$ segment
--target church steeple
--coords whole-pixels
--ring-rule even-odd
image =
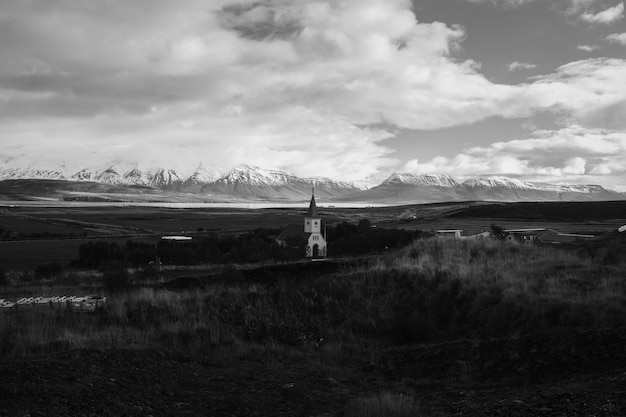
[[[309,208],[308,209],[307,213],[307,217],[311,218],[318,217],[317,210],[314,194],[314,188],[312,188],[312,195]]]
[[[322,222],[318,213],[314,194],[314,190],[312,187],[312,194],[310,204],[306,215],[304,219],[304,233],[306,233],[308,237],[306,253],[308,258],[315,258],[326,257],[327,252],[326,251],[327,246],[325,236],[322,232]]]

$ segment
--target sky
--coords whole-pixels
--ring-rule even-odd
[[[199,166],[226,171],[240,164],[280,169],[302,176],[326,176],[337,180],[379,182],[394,172],[450,174],[459,178],[503,176],[529,181],[599,184],[626,192],[626,20],[623,0],[178,0],[0,0],[0,161],[16,156],[39,161],[60,161],[69,166],[99,165],[117,159],[183,167],[191,172]]]

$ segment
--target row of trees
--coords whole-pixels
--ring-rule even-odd
[[[233,263],[254,263],[264,261],[288,261],[303,258],[305,243],[295,241],[283,246],[277,243],[274,238],[276,231],[265,229],[259,229],[252,232],[236,236],[221,236],[215,235],[196,238],[191,241],[179,241],[161,240],[156,244],[128,241],[123,247],[115,243],[99,241],[86,243],[79,247],[79,257],[71,264],[76,267],[85,267],[89,268],[98,267],[114,262],[132,266],[142,266],[154,262],[157,258],[164,264],[187,265],[210,263],[218,264]]]
[[[130,241],[121,246],[116,243],[100,241],[90,242],[80,246],[78,259],[73,262],[73,266],[89,268],[99,267],[112,263],[119,263],[130,266],[144,266],[159,259],[163,264],[188,265],[199,264],[256,263],[266,261],[282,262],[302,259],[305,254],[306,240],[302,238],[295,238],[282,245],[276,242],[275,237],[280,233],[280,229],[258,229],[252,232],[239,235],[220,236],[216,235],[206,236],[189,241],[178,241],[162,240],[155,244]],[[425,236],[425,232],[394,229],[380,229],[373,227],[369,221],[363,220],[357,225],[345,222],[326,227],[330,255],[338,256],[362,255],[379,252],[404,246],[417,238]]]
[[[378,228],[372,225],[369,220],[363,219],[357,225],[347,222],[343,222],[326,228],[328,245],[328,251],[332,256],[361,255],[375,253],[402,247],[407,245],[416,239],[431,236],[431,233],[418,230],[392,229]]]

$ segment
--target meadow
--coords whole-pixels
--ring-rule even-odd
[[[108,294],[109,300],[105,308],[93,315],[78,315],[63,311],[6,313],[0,316],[1,350],[5,355],[24,355],[47,347],[159,349],[176,350],[199,356],[216,350],[235,351],[257,344],[284,345],[295,349],[340,350],[345,346],[386,346],[474,338],[509,337],[546,332],[566,332],[575,329],[617,328],[626,326],[626,257],[603,254],[591,258],[580,249],[508,244],[497,240],[465,241],[429,238],[418,240],[394,253],[353,264],[338,271],[304,280],[269,280],[263,283],[225,280],[195,288],[174,290],[158,285],[159,277],[146,277],[140,270],[129,276],[128,287]],[[94,291],[88,287],[68,287],[66,276],[19,290],[42,293]],[[237,274],[236,267],[224,267],[220,273]]]
[[[533,362],[517,363],[517,349],[528,340],[560,340],[589,332],[622,332],[626,326],[626,234],[612,230],[591,241],[564,246],[523,245],[492,238],[477,240],[441,239],[422,234],[403,246],[348,260],[331,268],[312,268],[315,264],[294,263],[285,273],[267,267],[267,262],[255,264],[212,264],[195,271],[193,265],[174,271],[146,267],[83,270],[64,267],[63,273],[37,280],[5,273],[0,292],[5,299],[34,294],[45,295],[105,293],[107,300],[105,307],[87,315],[63,310],[22,309],[0,313],[0,359],[33,358],[70,351],[156,351],[196,360],[217,360],[237,366],[242,361],[309,364],[310,368],[349,374],[358,368],[375,366],[387,389],[370,391],[359,387],[346,401],[341,415],[416,415],[420,394],[405,388],[416,386],[414,380],[440,381],[439,371],[459,377],[452,383],[475,386],[478,372],[492,372],[494,356],[506,362],[502,367],[524,373]],[[400,365],[388,365],[388,358],[416,347],[439,359],[419,363],[421,377],[398,374],[389,384],[386,367],[391,366],[394,373],[422,355],[414,353]],[[83,216],[81,222],[140,228],[154,232],[167,222],[162,218],[153,220],[151,230],[144,219],[127,218],[125,222],[105,220],[100,214],[89,221]],[[499,346],[513,343],[515,352],[503,354],[494,347],[482,349],[492,356],[468,361],[466,352],[474,346]],[[411,226],[413,213],[423,207],[395,209],[386,219]],[[586,219],[603,227],[623,223],[624,219]],[[584,346],[564,344],[557,353],[582,351]],[[341,212],[334,219],[365,217],[363,212]],[[226,212],[220,220],[247,217],[242,213]],[[244,229],[258,225],[256,217],[236,232],[241,237]],[[587,357],[580,363],[610,360],[605,354],[599,358]],[[186,212],[190,223],[211,226]],[[385,209],[376,209],[378,222],[384,222]],[[547,217],[562,230],[568,225]],[[300,218],[296,210],[286,222]],[[438,216],[438,222],[450,221],[448,217]],[[610,339],[597,338],[610,347]],[[27,240],[10,243],[35,244]],[[269,212],[281,219],[280,212]]]
[[[253,209],[214,208],[114,207],[77,207],[58,205],[43,208],[40,204],[29,206],[25,204],[20,206],[0,208],[0,269],[7,271],[27,271],[52,262],[68,263],[75,258],[79,246],[90,241],[99,240],[122,243],[130,239],[156,243],[163,235],[180,234],[199,237],[217,234],[240,234],[260,228],[282,228],[289,224],[300,224],[307,207],[293,208]],[[600,234],[613,230],[625,223],[626,202],[575,203],[505,203],[461,202],[388,207],[348,208],[320,207],[320,214],[328,225],[346,221],[355,224],[365,219],[378,227],[428,231],[443,229],[462,229],[471,233],[487,231],[494,222],[506,228],[553,228],[562,232]],[[559,204],[563,204],[564,210],[559,210]],[[565,216],[559,217],[561,211]]]

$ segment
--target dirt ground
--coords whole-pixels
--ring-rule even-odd
[[[0,416],[339,416],[344,415],[352,398],[386,392],[406,393],[418,399],[423,416],[586,416],[626,416],[626,329],[615,331],[589,331],[576,334],[535,336],[509,340],[463,341],[433,345],[394,348],[376,352],[347,352],[344,360],[331,366],[321,365],[318,361],[279,357],[227,359],[209,354],[201,358],[156,351],[111,350],[107,351],[79,350],[23,359],[7,358],[0,360]]]

